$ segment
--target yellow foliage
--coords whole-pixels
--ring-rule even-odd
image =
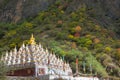
[[[23,41],[25,44],[29,44],[29,40],[25,40]]]
[[[33,26],[33,24],[29,22],[26,22],[25,25],[25,27],[30,28],[34,27]]]
[[[61,13],[64,14],[64,12],[65,11],[61,10]]]
[[[92,40],[88,40],[86,43],[86,45],[88,45],[92,44]]]
[[[92,37],[90,36],[92,35],[88,34],[86,35],[85,36],[85,37],[90,38]]]
[[[112,48],[110,47],[105,47],[105,51],[107,52],[111,52]]]
[[[9,37],[12,36],[16,34],[16,31],[14,30],[9,31],[6,35]]]
[[[10,48],[14,48],[16,45],[16,43],[11,43],[10,46]]]
[[[74,37],[74,36],[70,34],[71,35],[68,35],[69,40],[70,39],[73,39]]]

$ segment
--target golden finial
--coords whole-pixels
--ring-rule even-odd
[[[32,33],[29,43],[29,44],[34,45],[36,44],[35,39]]]

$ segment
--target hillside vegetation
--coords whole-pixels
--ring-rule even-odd
[[[114,30],[104,28],[103,26],[98,23],[100,22],[95,22],[95,18],[94,20],[89,14],[88,16],[88,9],[86,5],[82,5],[79,9],[72,11],[68,11],[66,7],[68,6],[71,0],[67,0],[63,1],[62,0],[58,0],[53,4],[49,6],[46,10],[39,12],[36,16],[32,16],[20,21],[19,23],[10,23],[0,22],[0,54],[4,54],[6,50],[10,50],[17,46],[19,50],[19,48],[23,42],[27,45],[31,34],[33,33],[37,43],[41,42],[40,43],[46,48],[46,47],[55,54],[59,57],[64,57],[66,61],[70,63],[71,68],[72,67],[74,74],[75,72],[75,60],[77,56],[79,60],[79,72],[86,74],[91,74],[98,75],[104,77],[109,77],[114,78],[114,80],[120,77],[120,42],[119,38],[116,37],[116,32],[115,34]]]

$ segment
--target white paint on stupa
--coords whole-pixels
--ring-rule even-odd
[[[72,70],[69,65],[70,64],[66,63],[61,59],[56,57],[55,54],[49,52],[47,48],[45,49],[42,47],[40,43],[38,44],[36,44],[35,39],[33,36],[32,34],[32,37],[30,39],[30,43],[29,45],[25,45],[23,42],[22,46],[21,46],[18,51],[15,46],[14,50],[9,51],[11,52],[6,51],[6,53],[4,57],[2,58],[2,62],[3,60],[5,64],[9,66],[16,65],[23,65],[24,67],[24,64],[33,63],[38,67],[36,67],[37,71],[36,69],[37,73],[36,71],[37,75],[35,76],[40,75],[47,74],[56,75],[54,74],[59,75],[67,75],[72,76]],[[39,74],[39,70],[37,69],[42,68],[45,70],[45,73],[41,74]]]

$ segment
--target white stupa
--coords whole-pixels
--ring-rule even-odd
[[[4,63],[12,69],[9,73],[8,71],[8,76],[35,76],[35,77],[48,75],[52,75],[53,78],[58,77],[68,76],[72,76],[72,70],[70,66],[69,67],[69,63],[64,62],[63,60],[55,56],[55,54],[49,52],[48,49],[44,49],[40,43],[38,44],[36,44],[35,39],[32,35],[29,42],[29,45],[25,45],[23,42],[23,44],[19,49],[18,51],[15,46],[14,50],[9,51],[9,53],[7,50],[5,56],[1,59]]]

